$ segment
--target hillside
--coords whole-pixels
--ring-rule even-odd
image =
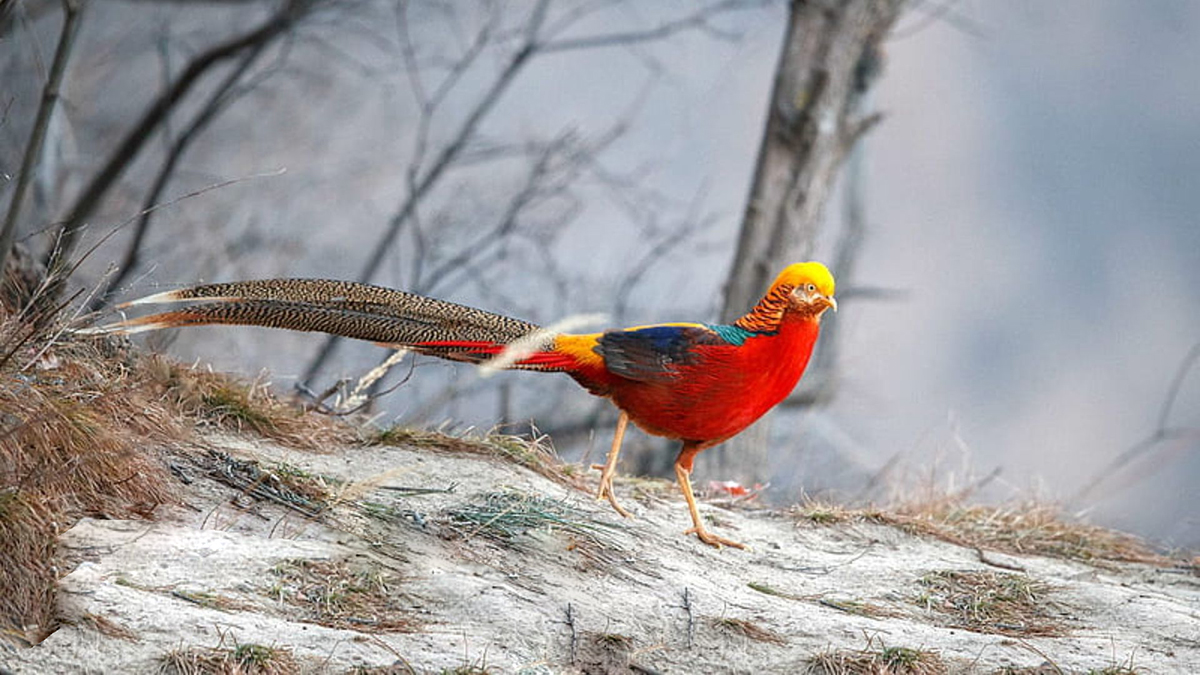
[[[682,534],[688,519],[676,489],[667,482],[630,478],[617,481],[620,496],[637,517],[625,522],[586,490],[595,477],[557,461],[543,439],[496,436],[458,438],[405,429],[373,430],[294,410],[258,387],[140,355],[112,342],[65,344],[0,365],[5,409],[0,456],[31,479],[5,490],[0,530],[11,556],[4,584],[50,582],[46,593],[10,594],[4,612],[25,611],[24,626],[7,629],[0,664],[10,673],[1116,673],[1200,673],[1200,581],[1195,566],[1154,555],[1129,538],[1085,525],[1063,523],[1039,507],[972,508],[948,502],[886,511],[854,510],[811,504],[781,511],[728,500],[701,505],[720,531],[751,545],[753,551],[713,550]],[[59,511],[64,480],[75,480],[102,453],[113,460],[83,482],[75,506]],[[54,514],[54,531],[23,526],[17,504]],[[58,543],[57,559],[37,559],[34,532],[52,532]],[[36,621],[38,598],[52,604]]]

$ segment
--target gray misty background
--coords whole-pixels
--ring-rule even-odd
[[[912,5],[886,46],[886,69],[870,100],[887,118],[868,137],[857,160],[869,228],[852,284],[900,291],[889,300],[849,300],[837,315],[840,383],[831,405],[773,416],[771,466],[745,468],[743,477],[770,480],[773,501],[827,493],[846,500],[918,495],[925,488],[958,489],[990,475],[980,498],[1068,500],[1110,462],[1154,432],[1169,382],[1200,333],[1200,6],[1184,0],[963,2]],[[519,233],[426,290],[433,295],[547,324],[573,313],[607,312],[612,323],[715,319],[753,167],[786,15],[781,1],[714,16],[710,26],[642,44],[544,54],[529,63],[484,121],[466,162],[453,168],[419,211],[426,249],[405,233],[373,282],[413,289],[417,265],[436,267],[495,225],[547,142],[566,149],[553,160],[566,177],[520,213]],[[163,196],[165,201],[223,181],[238,180],[158,211],[137,273],[122,288],[123,299],[194,282],[277,276],[355,278],[405,193],[420,121],[391,3],[356,3],[344,10],[319,13],[256,65],[257,79],[196,141]],[[130,1],[91,3],[67,77],[35,208],[49,224],[167,80],[191,55],[266,16],[259,4]],[[377,408],[381,421],[489,429],[502,419],[523,432],[534,419],[569,459],[604,451],[613,418],[565,377],[509,372],[484,380],[470,367],[419,360],[412,377]],[[1193,437],[1159,443],[1070,509],[1179,547],[1200,544],[1200,443]],[[61,21],[54,6],[24,13],[0,45],[0,157],[6,175],[14,174]],[[177,357],[249,374],[264,369],[280,389],[291,388],[320,344],[319,336],[209,327],[149,339]],[[413,3],[406,27],[434,83],[440,56],[458,53],[482,24],[519,25],[523,3]],[[91,220],[85,247],[136,212],[165,148],[197,104],[187,103]],[[429,143],[445,143],[504,60],[500,50],[481,55],[429,122]],[[684,12],[675,2],[626,3],[592,14],[571,27],[568,37],[652,28]],[[386,354],[373,346],[342,344],[316,384],[359,375]],[[1200,371],[1182,384],[1169,426],[1200,427]],[[93,281],[121,254],[124,231],[93,253],[79,278]],[[841,198],[831,202],[815,258],[827,260],[842,220]],[[638,432],[629,441],[669,464],[675,450]],[[701,471],[699,482],[733,477]]]

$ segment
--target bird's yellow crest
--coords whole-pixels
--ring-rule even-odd
[[[835,289],[835,281],[833,276],[826,266],[819,262],[803,262],[789,265],[778,275],[773,283],[772,288],[782,285],[786,285],[798,288],[811,283],[816,286],[818,292],[827,297],[833,297]]]

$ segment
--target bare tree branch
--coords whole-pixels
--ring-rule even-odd
[[[495,106],[517,75],[535,53],[537,34],[544,20],[548,0],[539,0],[526,26],[524,41],[470,112],[450,141],[440,152],[427,171],[423,174],[389,222],[358,277],[360,282],[369,282],[375,275],[403,226],[408,222],[425,196],[459,155],[475,133],[479,125]],[[332,353],[339,339],[332,337],[325,340],[320,349],[310,362],[301,379],[302,383],[308,384]]]
[[[42,15],[50,13],[56,4],[53,0],[0,0],[0,36],[6,36],[18,20],[27,24],[37,22]]]
[[[544,148],[536,159],[527,176],[523,187],[510,201],[507,209],[494,227],[460,249],[457,253],[429,272],[419,283],[418,292],[427,292],[437,286],[450,274],[458,270],[488,247],[497,243],[514,230],[521,214],[529,205],[542,187],[542,180],[548,172],[553,155],[561,148],[562,139]]]
[[[957,11],[956,5],[960,4],[958,0],[945,0],[939,3],[920,1],[913,3],[914,12],[925,13],[924,17],[914,21],[912,25],[897,29],[891,36],[890,41],[903,40],[918,34],[939,20],[943,20],[948,25],[966,34],[976,38],[987,38],[986,30],[977,22],[963,15]]]
[[[105,305],[120,285],[136,268],[144,238],[155,212],[151,207],[157,203],[163,191],[173,176],[179,161],[190,145],[232,99],[230,92],[261,54],[267,43],[259,42],[247,51],[236,66],[216,88],[188,126],[170,147],[153,185],[144,200],[141,212],[125,254],[116,271],[89,303],[89,311],[96,311]]]
[[[1169,427],[1170,416],[1187,375],[1200,358],[1200,342],[1196,342],[1180,363],[1168,387],[1166,396],[1160,409],[1155,430],[1148,436],[1123,452],[1094,475],[1092,479],[1070,499],[1071,504],[1079,504],[1091,497],[1102,484],[1126,468],[1134,460],[1165,442],[1172,441],[1200,441],[1200,429],[1190,428]]]
[[[648,272],[675,249],[683,244],[700,231],[713,225],[718,220],[712,215],[702,218],[699,213],[702,197],[707,191],[703,186],[697,193],[687,211],[678,224],[663,235],[652,245],[648,247],[631,267],[617,287],[612,311],[615,319],[619,321],[625,317],[632,292]]]
[[[3,225],[0,229],[0,278],[5,270],[8,255],[14,241],[19,217],[25,196],[37,165],[40,161],[50,120],[60,97],[60,86],[72,52],[86,0],[63,0],[64,18],[58,44],[32,130],[30,134],[12,198]]]
[[[126,168],[137,156],[151,134],[166,118],[175,105],[179,103],[212,67],[247,50],[271,41],[287,30],[316,4],[314,0],[287,0],[279,10],[255,29],[211,48],[193,59],[168,90],[159,95],[123,139],[104,165],[92,178],[70,209],[61,224],[59,245],[53,248],[47,258],[47,267],[52,274],[69,259],[77,242],[83,223],[93,213],[109,190]]]
[[[756,9],[770,4],[769,0],[724,0],[703,7],[689,15],[662,24],[650,29],[594,35],[575,38],[565,38],[546,42],[539,46],[539,51],[546,53],[562,52],[605,47],[625,46],[663,40],[681,32],[692,30],[700,30],[713,37],[721,39],[735,39],[739,36],[718,29],[711,24],[711,19],[719,14],[737,10]]]
[[[548,20],[549,2],[541,0],[516,27],[508,27],[493,14],[476,31],[468,32],[453,11],[448,11],[446,20],[459,39],[459,51],[454,57],[441,59],[421,52],[413,42],[418,35],[410,24],[409,3],[397,3],[395,16],[400,62],[419,111],[411,161],[406,170],[407,192],[370,253],[358,280],[370,282],[402,234],[411,238],[412,248],[406,252],[412,267],[405,275],[416,292],[428,292],[450,279],[476,281],[471,270],[485,260],[496,261],[505,258],[509,237],[524,237],[511,217],[525,209],[520,195],[497,221],[501,228],[471,239],[439,262],[432,261],[436,242],[425,229],[438,226],[436,218],[421,217],[434,189],[445,182],[445,172],[485,160],[504,159],[529,149],[508,145],[481,145],[479,140],[480,128],[511,84],[531,60],[543,54],[619,45],[635,45],[660,40],[691,30],[727,39],[735,37],[713,25],[710,20],[722,13],[765,6],[769,0],[723,0],[708,4],[652,29],[581,37],[559,37],[595,8],[617,4],[613,2],[577,5],[553,21]],[[430,149],[431,126],[438,118],[437,111],[487,50],[510,43],[509,54],[461,122],[435,152]],[[339,340],[327,337],[306,368],[300,382],[310,383],[332,354]],[[544,188],[526,183],[525,190],[542,201]],[[625,126],[617,124],[607,137],[616,138],[625,132]],[[430,68],[446,69],[437,81],[429,75]],[[537,178],[553,181],[560,175],[558,169]],[[602,141],[589,151],[595,154],[607,141]],[[572,199],[560,185],[556,194]]]

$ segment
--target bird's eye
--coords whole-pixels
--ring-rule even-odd
[[[811,283],[807,285],[807,290],[810,294],[816,291],[816,289],[815,285]]]

